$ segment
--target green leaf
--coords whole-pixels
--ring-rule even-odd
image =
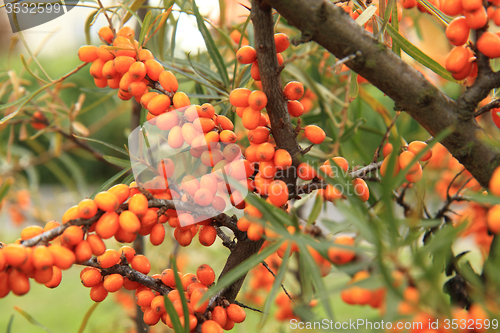
[[[324,200],[322,195],[316,195],[315,201],[311,211],[309,217],[307,221],[308,225],[310,225],[315,222],[321,212],[323,205]]]
[[[96,15],[99,11],[100,10],[96,10],[92,12],[91,12],[87,18],[85,24],[84,29],[86,40],[87,45],[89,45],[91,44],[91,40],[90,29],[95,19]]]
[[[466,196],[469,200],[480,203],[486,203],[496,205],[496,204],[500,204],[500,197],[488,194],[489,195],[477,194],[471,194]]]
[[[132,17],[133,13],[137,12],[137,11],[143,4],[146,0],[135,0],[133,4],[130,7],[126,6],[127,7],[131,10],[127,12],[123,19],[123,24],[124,24]]]
[[[349,99],[350,103],[352,101],[358,96],[359,88],[357,80],[358,75],[356,72],[352,71],[351,72],[351,79],[349,95]]]
[[[226,66],[217,46],[214,41],[209,31],[205,25],[203,18],[199,12],[198,8],[196,4],[195,0],[193,0],[192,7],[197,21],[198,27],[202,35],[209,54],[212,60],[217,68],[223,82],[224,86],[229,87],[230,83],[228,75]]]
[[[114,157],[115,156],[104,155],[103,158],[107,161],[118,166],[125,168],[131,168],[131,164],[130,160],[127,159],[127,160]]]
[[[230,285],[242,276],[246,274],[250,270],[264,260],[269,256],[278,250],[283,242],[283,240],[281,240],[276,243],[271,244],[263,249],[258,253],[253,255],[228,272],[218,280],[217,284],[209,289],[209,290],[204,296],[201,301],[204,301],[212,297]]]
[[[392,49],[393,51],[397,56],[401,57],[401,49],[397,43],[393,43],[392,45]],[[395,20],[392,20],[391,24],[395,31],[399,32],[399,20],[397,19],[393,19]],[[398,6],[397,5],[392,7],[392,17],[398,17]]]
[[[352,137],[357,133],[359,127],[365,124],[368,121],[364,118],[357,118],[354,122],[352,126],[351,126],[344,132],[340,138],[340,142],[344,142],[348,140]]]
[[[272,303],[275,299],[277,293],[280,288],[287,270],[288,262],[290,257],[291,247],[291,243],[289,242],[281,263],[278,273],[276,276],[271,289],[266,299],[265,303],[262,318],[259,327],[263,327],[268,315],[270,307]]]
[[[119,152],[128,157],[129,155],[125,150],[116,146],[103,141],[91,138],[84,137],[73,135],[77,138],[83,140],[97,143],[101,144],[118,152]]]
[[[362,13],[362,14],[358,16],[355,21],[359,24],[358,25],[362,26],[370,20],[377,10],[377,7],[373,5],[371,5],[365,9]]]
[[[5,181],[4,181],[0,188],[0,202],[2,202],[3,198],[7,195],[9,191],[13,181],[13,179],[9,178]]]
[[[121,8],[128,12],[126,13],[129,14],[135,17],[137,20],[140,26],[142,27],[143,22],[142,21],[141,16],[140,18],[136,11],[132,10],[131,8],[126,5],[119,3],[119,7],[118,7],[115,9]]]
[[[169,298],[165,294],[164,296],[164,300],[165,308],[171,320],[174,332],[184,332],[184,330],[180,322],[180,319],[172,303]],[[174,276],[176,275],[178,274],[174,274]],[[182,290],[184,289],[179,289]],[[179,293],[182,294],[184,293]]]
[[[11,315],[11,316],[8,323],[6,331],[6,333],[11,333],[12,325],[14,319],[14,315]]]
[[[16,306],[14,306],[14,309],[18,312],[33,325],[38,327],[47,332],[52,333],[49,329],[42,325],[37,321],[30,315],[26,312],[20,308]]]
[[[397,30],[388,24],[387,29],[388,34],[392,37],[393,43],[397,44],[404,51],[411,57],[443,78],[453,82],[457,82],[451,75],[448,71],[437,62],[428,56],[419,49],[405,38],[399,34]]]
[[[147,33],[149,29],[151,24],[151,15],[152,17],[151,11],[148,11],[145,17],[144,18],[140,33],[139,39],[138,42],[139,45],[143,45],[142,44]],[[139,1],[143,1],[145,0],[141,0]]]
[[[81,323],[78,333],[83,333],[91,316],[96,308],[100,303],[94,303],[87,311]]]
[[[179,271],[178,270],[176,262],[176,258],[172,255],[170,259],[174,273],[175,282],[177,289],[182,291],[184,288],[182,284],[181,280],[178,274],[175,274]],[[187,301],[185,295],[186,294],[182,292],[178,294],[180,294],[180,298],[182,303],[183,313],[185,314],[189,314],[188,310]],[[185,319],[184,324],[184,329],[180,331],[175,330],[178,332],[185,331],[183,332],[188,333],[189,333],[189,315],[185,315],[184,318]]]
[[[437,17],[440,20],[446,25],[448,25],[453,19],[453,17],[451,17],[445,14],[440,10],[437,8],[430,2],[426,0],[417,0],[418,4],[419,3],[425,8],[433,15]]]
[[[93,199],[97,193],[98,193],[106,189],[107,189],[113,185],[118,179],[131,170],[131,167],[127,168],[129,169],[125,169],[116,174],[109,179],[105,182],[92,194],[90,198]]]
[[[29,66],[26,61],[23,54],[20,55],[21,61],[24,67],[29,73],[32,76],[36,79],[43,82],[45,84],[49,83],[45,80],[44,80],[34,73],[29,67]]]
[[[18,104],[19,103],[23,102],[30,97],[31,93],[30,95],[25,96],[19,99],[9,103],[3,104],[0,105],[0,111],[4,110],[8,108]],[[1,123],[4,121],[2,120],[0,123]]]
[[[330,300],[322,279],[321,274],[317,265],[315,261],[312,257],[307,248],[304,244],[299,242],[298,244],[300,249],[300,257],[304,257],[304,260],[301,260],[301,264],[305,264],[307,267],[301,267],[301,270],[305,270],[312,280],[313,285],[315,288],[315,292],[317,296],[321,301],[325,310],[327,315],[328,315],[329,319],[333,320],[333,313],[330,304]]]

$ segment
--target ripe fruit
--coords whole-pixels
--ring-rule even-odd
[[[161,85],[167,92],[171,92],[174,93],[177,91],[178,87],[178,82],[176,78],[172,72],[168,71],[164,71],[162,72],[161,72],[158,79]]]
[[[143,255],[137,255],[132,259],[131,266],[132,268],[144,274],[148,274],[150,272],[151,268],[149,260]]]
[[[15,295],[20,296],[21,296],[27,293],[30,289],[30,284],[28,276],[25,274],[16,269],[12,269],[8,276],[8,283],[11,290]]]
[[[83,230],[79,226],[71,225],[73,226],[69,226],[66,230],[65,229],[61,236],[61,241],[65,244],[69,245],[70,246],[74,246],[76,245],[83,240],[84,234]]]
[[[489,184],[489,190],[491,194],[498,196],[500,196],[500,167],[497,167],[494,171],[490,179]]]
[[[90,297],[93,301],[97,302],[101,302],[107,297],[108,293],[108,291],[104,288],[103,283],[104,282],[100,282],[100,283],[92,287],[90,291]]]
[[[256,91],[251,92],[248,98],[248,103],[250,107],[257,110],[261,110],[265,108],[267,104],[267,97],[264,92],[263,92],[259,90],[254,90]]]
[[[104,211],[108,212],[117,210],[119,206],[119,201],[115,194],[105,191],[101,192],[100,192],[95,196],[94,201],[98,208]]]
[[[78,212],[81,217],[81,218],[86,219],[92,218],[97,212],[98,208],[94,200],[90,199],[83,199],[78,205]]]
[[[354,251],[343,248],[333,246],[328,249],[327,255],[331,262],[337,265],[343,265],[351,261],[356,256]],[[354,246],[354,238],[347,236],[340,236],[335,239],[334,243],[339,245],[346,246]]]
[[[446,30],[446,36],[452,45],[460,46],[466,43],[469,37],[470,29],[464,17],[458,17],[451,21]]]
[[[305,137],[314,144],[321,144],[324,140],[326,136],[325,132],[319,127],[315,125],[309,125],[305,127]]]
[[[109,292],[115,292],[119,290],[123,285],[123,276],[119,274],[111,274],[104,277],[103,287]]]
[[[119,222],[119,216],[115,211],[111,211],[103,214],[99,219],[96,225],[95,230],[99,237],[104,239],[108,239],[114,236],[118,231],[120,227]]]
[[[57,287],[60,283],[62,278],[62,273],[60,269],[58,267],[54,266],[52,268],[53,272],[51,280],[49,282],[45,283],[45,286],[48,288],[53,288]]]
[[[199,281],[206,286],[208,286],[215,282],[215,274],[212,268],[208,265],[202,265],[200,266],[199,266],[196,272],[196,275]]]
[[[3,253],[5,257],[5,263],[13,267],[18,267],[25,263],[28,259],[28,253],[25,247],[19,244],[7,244],[2,250]]]
[[[99,263],[100,267],[105,268],[103,269],[109,268],[119,263],[120,261],[120,254],[115,250],[111,249],[107,249],[103,254],[97,257],[97,262]]]
[[[84,45],[79,48],[78,52],[78,56],[81,61],[86,62],[92,62],[96,60],[98,58],[97,53],[97,47],[93,45]]]
[[[231,91],[229,98],[230,104],[236,107],[247,107],[248,105],[248,98],[251,93],[252,92],[248,89],[244,88],[238,88]]]
[[[201,333],[223,333],[223,330],[220,324],[213,320],[208,320],[204,322],[203,323],[201,327]]]
[[[303,84],[297,81],[291,81],[286,84],[284,88],[284,93],[285,97],[289,100],[298,100],[303,96],[304,92],[304,89]]]
[[[140,218],[145,215],[148,210],[148,201],[146,197],[141,193],[136,193],[138,194],[133,195],[129,201],[129,211],[133,212],[134,213]]]
[[[242,64],[250,64],[256,61],[257,59],[257,53],[255,49],[251,46],[242,46],[236,53],[236,57],[238,61]]]
[[[276,52],[279,53],[283,52],[289,47],[290,43],[289,38],[286,34],[282,33],[277,33],[279,34],[275,34],[274,37],[276,48]]]
[[[500,232],[500,205],[494,205],[489,210],[487,216],[487,222],[488,228],[492,233],[497,234]]]
[[[466,11],[464,13],[465,18],[468,25],[471,29],[479,29],[483,27],[487,24],[488,20],[488,18],[486,10],[482,5],[480,8],[472,12]]]
[[[490,32],[484,32],[481,36],[477,42],[477,47],[481,53],[492,59],[500,57],[500,38],[497,34]]]
[[[65,247],[58,245],[52,245],[48,247],[48,248],[52,255],[54,263],[54,265],[63,270],[68,269],[75,263],[76,259],[74,252]]]
[[[289,192],[286,183],[280,180],[275,180],[270,183],[268,190],[269,198],[270,199],[271,203],[278,207],[280,207],[287,203],[288,201]]]
[[[469,54],[466,48],[462,47],[454,47],[450,52],[446,58],[445,63],[445,68],[449,71],[453,73],[457,73],[463,70],[469,61]]]
[[[235,304],[231,304],[226,310],[228,318],[230,319],[236,323],[240,323],[244,321],[246,317],[245,311],[239,305]]]
[[[292,162],[292,159],[290,154],[284,149],[277,149],[274,154],[273,161],[276,167],[277,168],[281,169],[285,169],[291,166]]]
[[[408,146],[408,151],[409,151],[416,155],[418,154],[422,151],[428,147],[427,143],[420,141],[412,141]],[[420,159],[420,161],[425,161],[429,160],[432,156],[432,149],[429,149]]]
[[[119,223],[121,228],[127,232],[131,233],[135,233],[138,232],[141,227],[141,223],[137,216],[133,212],[126,210],[119,215]]]
[[[148,59],[150,60],[146,60],[145,64],[147,72],[147,76],[152,80],[154,81],[158,81],[160,75],[164,70],[163,66],[160,63],[153,59]]]

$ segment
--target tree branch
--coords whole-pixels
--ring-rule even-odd
[[[361,27],[341,8],[328,1],[320,0],[266,0],[292,25],[310,35],[313,40],[324,47],[338,58],[343,58],[352,54],[360,54],[354,60],[346,62],[347,66],[361,75],[395,101],[396,109],[405,111],[416,120],[434,137],[448,127],[455,129],[453,133],[442,140],[442,144],[465,166],[482,186],[487,187],[493,171],[500,163],[500,149],[486,142],[484,132],[473,118],[473,112],[478,102],[484,98],[494,86],[500,86],[500,75],[492,75],[485,79],[478,78],[477,83],[467,90],[457,103],[442,93],[420,73],[405,62]],[[484,56],[478,55],[478,68],[485,66]]]

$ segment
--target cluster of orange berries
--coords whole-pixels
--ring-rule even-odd
[[[411,165],[409,171],[405,176],[407,181],[411,183],[416,183],[422,179],[423,172],[421,164],[418,161],[414,162],[415,156],[428,147],[427,143],[420,141],[414,141],[409,143],[405,150],[395,157],[395,164],[393,168],[393,176],[396,176],[400,170],[404,170]],[[390,163],[393,147],[391,143],[387,143],[383,148],[382,155],[383,153],[384,159],[380,171],[382,176],[385,176]],[[432,149],[430,149],[420,157],[419,161],[428,161],[432,156]]]
[[[351,286],[347,288],[342,290],[341,295],[342,300],[346,303],[352,305],[369,305],[373,308],[379,308],[383,303],[385,299],[386,287],[381,287],[374,290],[358,286]],[[348,285],[364,280],[370,277],[370,273],[366,271],[360,271],[355,273],[351,280],[346,284]]]
[[[103,27],[98,32],[100,39],[107,44],[99,46],[87,45],[80,47],[78,54],[81,61],[91,63],[90,72],[97,87],[104,88],[108,86],[113,89],[118,89],[118,96],[125,101],[134,97],[137,102],[141,102],[141,98],[149,92],[149,88],[159,83],[166,93],[174,95],[178,87],[177,78],[169,71],[165,71],[162,65],[157,61],[149,50],[142,48],[134,38],[134,30],[128,27],[121,28],[115,36],[109,27]],[[161,101],[158,99],[158,106],[154,109],[157,113],[165,107],[164,113],[171,103],[170,96],[162,95]],[[183,105],[186,96],[182,92],[174,99]]]

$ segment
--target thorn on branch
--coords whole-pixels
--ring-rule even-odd
[[[234,301],[233,303],[243,308],[245,308],[256,312],[263,313],[264,313],[264,312],[258,309],[248,306],[237,301]]]
[[[473,116],[475,118],[485,113],[486,113],[495,108],[499,108],[500,106],[500,99],[495,99],[481,108],[476,111]]]

